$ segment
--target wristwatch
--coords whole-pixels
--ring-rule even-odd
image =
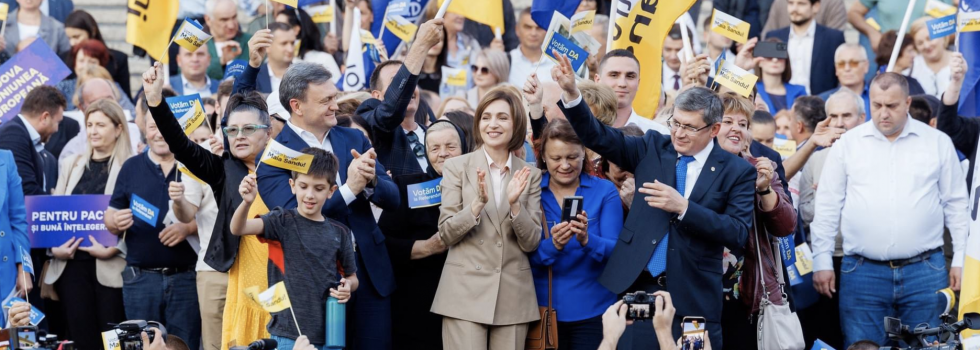
[[[763,196],[767,195],[771,193],[771,186],[768,186],[765,190],[761,191],[758,191],[757,189],[756,193]]]

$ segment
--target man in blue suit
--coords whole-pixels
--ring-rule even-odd
[[[754,203],[756,172],[749,163],[723,150],[714,140],[720,129],[723,108],[720,98],[708,89],[697,87],[683,91],[676,99],[673,115],[668,121],[671,137],[650,130],[642,137],[626,137],[621,131],[602,125],[592,114],[576,87],[574,72],[568,59],[563,57],[559,66],[553,67],[552,74],[563,90],[559,106],[585,145],[624,170],[635,174],[638,191],[622,231],[599,282],[611,291],[620,295],[640,291],[652,292],[666,290],[673,296],[676,313],[673,332],[676,338],[681,334],[681,319],[686,316],[703,316],[713,345],[721,349],[722,275],[723,247],[742,247],[747,240]],[[637,322],[627,329],[620,341],[619,349],[659,349],[653,327],[647,322]]]
[[[292,117],[274,141],[298,151],[306,147],[316,147],[335,153],[343,170],[338,173],[339,194],[332,197],[323,207],[323,214],[346,225],[352,230],[356,243],[356,261],[361,284],[348,304],[348,349],[391,349],[391,306],[389,297],[395,288],[392,267],[384,241],[384,236],[377,225],[372,212],[371,202],[385,210],[395,210],[399,203],[399,192],[381,164],[375,162],[376,154],[367,138],[359,130],[336,126],[337,97],[338,91],[332,83],[330,74],[323,66],[312,63],[298,63],[291,66],[284,75],[279,93],[280,101]],[[293,208],[298,205],[288,186],[291,171],[271,166],[261,166],[257,172],[259,193],[269,208],[278,207]]]
[[[786,43],[790,60],[792,64],[792,78],[789,83],[807,87],[809,94],[815,95],[839,86],[837,76],[828,73],[835,69],[834,53],[838,46],[845,43],[843,32],[819,24],[813,19],[820,8],[820,0],[787,0],[787,7],[788,15],[792,24],[791,26],[771,31],[767,34],[767,38],[777,38]]]
[[[219,82],[214,80],[207,76],[207,69],[211,58],[207,50],[197,50],[192,52],[184,47],[178,45],[179,49],[176,59],[177,64],[180,69],[180,73],[170,77],[170,84],[175,93],[179,96],[195,94],[200,94],[201,98],[210,97],[217,93]]]

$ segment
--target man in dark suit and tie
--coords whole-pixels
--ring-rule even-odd
[[[25,98],[20,114],[3,123],[0,127],[0,149],[10,150],[13,154],[22,183],[24,195],[40,195],[49,194],[56,184],[57,180],[57,157],[53,156],[45,147],[44,143],[49,141],[52,136],[58,132],[66,105],[66,101],[62,94],[55,88],[50,86],[40,86],[30,91]]]
[[[670,137],[651,130],[642,137],[625,136],[621,131],[602,125],[592,114],[576,87],[574,72],[568,59],[563,57],[551,73],[563,90],[559,106],[585,145],[624,170],[635,174],[638,191],[622,231],[599,282],[611,291],[620,295],[640,291],[652,292],[666,290],[673,296],[676,313],[673,333],[676,338],[681,334],[681,319],[686,316],[705,317],[712,345],[721,349],[722,275],[723,247],[742,247],[747,240],[753,209],[756,173],[749,163],[723,150],[714,140],[720,129],[723,107],[720,98],[708,89],[697,87],[685,90],[676,97],[672,117],[667,120],[671,130]],[[647,322],[637,322],[627,329],[620,341],[620,349],[659,349],[653,327]]]
[[[816,95],[839,86],[837,76],[828,73],[835,70],[834,53],[838,46],[846,42],[842,31],[826,27],[817,23],[814,19],[820,8],[820,0],[787,0],[787,6],[788,16],[791,22],[791,26],[774,30],[767,34],[767,38],[777,38],[787,44],[787,49],[792,66],[792,78],[789,83],[807,87],[809,94]]]

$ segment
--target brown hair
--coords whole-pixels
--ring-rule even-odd
[[[781,80],[783,84],[788,84],[792,77],[792,68],[791,63],[789,58],[783,60],[785,64],[784,70],[781,76]],[[762,77],[763,72],[762,71],[761,64],[755,68],[755,73],[758,77]],[[782,40],[773,37],[766,40],[768,42],[782,43]],[[764,58],[764,60],[768,60],[771,58]]]
[[[35,88],[28,92],[24,100],[21,113],[30,118],[36,118],[45,112],[54,115],[60,109],[64,110],[67,106],[67,102],[65,98],[59,90],[53,86],[43,85]]]
[[[752,116],[754,115],[755,109],[754,104],[746,98],[742,97],[734,92],[729,91],[720,95],[724,109],[724,114],[741,114],[751,121]]]
[[[501,86],[492,89],[485,95],[478,105],[475,115],[473,139],[476,146],[480,148],[483,144],[482,136],[480,130],[481,116],[489,105],[496,101],[501,100],[507,103],[510,107],[510,115],[513,121],[513,131],[511,139],[507,145],[507,151],[512,152],[520,149],[523,147],[527,130],[527,116],[520,96],[515,88],[505,86]]]
[[[546,145],[551,140],[555,140],[570,144],[579,145],[582,149],[582,173],[590,174],[593,173],[593,162],[589,159],[587,150],[567,120],[561,119],[556,119],[549,122],[545,127],[540,138],[537,141],[536,147],[538,151],[537,164],[538,168],[545,171],[548,169],[545,154]]]
[[[891,56],[892,50],[893,50],[898,38],[897,32],[893,29],[882,34],[878,46],[875,51],[875,62],[880,66],[887,66]],[[914,40],[911,34],[905,34],[899,52],[899,57],[901,57],[901,53],[909,46],[914,46]]]
[[[602,123],[608,126],[612,126],[617,117],[617,99],[614,91],[610,87],[586,80],[577,83],[584,102],[587,103],[595,117]]]

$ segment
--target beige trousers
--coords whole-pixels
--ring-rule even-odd
[[[505,325],[497,326],[481,324],[444,316],[442,337],[445,349],[464,350],[523,350],[525,346],[528,324]]]
[[[196,275],[197,289],[198,295],[202,329],[201,338],[203,350],[221,350],[222,328],[222,322],[228,283],[228,277],[227,273],[212,271],[198,271]]]

